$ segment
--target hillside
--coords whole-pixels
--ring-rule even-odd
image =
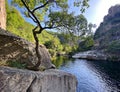
[[[109,53],[116,54],[120,54],[120,5],[116,5],[116,6],[111,7],[109,10],[108,14],[105,16],[103,21],[100,25],[96,31],[95,36],[94,34],[95,44],[96,42],[95,46],[95,49],[99,50],[103,50]]]
[[[11,32],[24,38],[25,39],[26,39],[33,42],[34,40],[32,33],[32,29],[35,27],[33,25],[25,21],[18,10],[17,11],[14,7],[10,6],[7,5],[7,30]],[[52,36],[54,35],[52,35],[46,31],[45,31],[41,34],[43,35],[39,35],[39,39],[41,44],[44,44],[44,42],[49,40],[55,37]]]
[[[11,6],[7,3],[6,3],[7,19],[7,30],[10,31],[10,32],[15,34],[31,42],[34,42],[33,33],[32,35],[32,30],[34,27],[35,26],[29,23],[24,20],[21,14],[15,7]],[[74,50],[72,46],[69,45],[68,40],[70,38],[69,36],[66,40],[66,43],[61,42],[60,36],[61,37],[64,37],[62,36],[64,35],[60,34],[57,33],[44,30],[41,35],[40,33],[38,36],[40,44],[43,44],[48,48],[51,55],[51,56],[55,56],[58,52],[58,54],[61,53],[65,53],[69,54],[68,53],[73,51],[71,50]],[[60,37],[58,37],[59,34]]]
[[[21,14],[15,7],[11,6],[6,3],[7,19],[7,30],[10,31],[10,32],[15,34],[31,42],[34,42],[33,33],[32,35],[32,30],[34,27],[33,25],[25,21],[21,15]],[[53,50],[50,50],[51,55],[55,53],[56,53],[56,49],[59,50],[57,49],[61,50],[63,50],[59,48],[61,48],[61,44],[58,38],[50,32],[46,31],[43,31],[42,34],[38,35],[39,40],[40,44],[45,44],[49,42],[49,41],[53,41],[53,45],[57,46],[59,46],[55,49],[50,48],[48,48]]]

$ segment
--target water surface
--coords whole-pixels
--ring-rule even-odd
[[[54,60],[54,64],[56,64],[58,68],[65,71],[73,74],[77,77],[78,83],[77,92],[120,92],[120,62],[101,61],[91,61],[79,59],[71,60],[62,59],[58,58],[59,59],[55,62]]]

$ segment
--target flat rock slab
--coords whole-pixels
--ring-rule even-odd
[[[107,60],[107,57],[103,52],[95,50],[91,50],[91,51],[80,52],[72,56],[74,58],[84,59],[95,60]]]
[[[76,87],[77,81],[75,77],[75,76],[72,75],[56,69],[45,70],[44,72],[36,71],[38,72],[34,71],[26,70],[11,68],[7,67],[0,67],[0,92],[76,92]]]

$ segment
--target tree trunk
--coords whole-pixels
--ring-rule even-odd
[[[6,29],[6,11],[5,4],[5,0],[0,0],[0,28],[5,29]]]

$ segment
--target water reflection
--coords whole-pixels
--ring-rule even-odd
[[[54,63],[58,68],[65,71],[73,74],[77,77],[78,81],[78,85],[77,92],[119,92],[120,90],[120,62],[101,61],[92,61],[76,59],[77,60],[71,60],[64,58],[59,57],[56,62],[55,60]]]
[[[60,56],[58,57],[53,58],[52,62],[58,69],[63,66],[66,65],[67,65],[68,62],[69,64],[70,60],[74,60],[72,59],[67,58],[69,57]]]

